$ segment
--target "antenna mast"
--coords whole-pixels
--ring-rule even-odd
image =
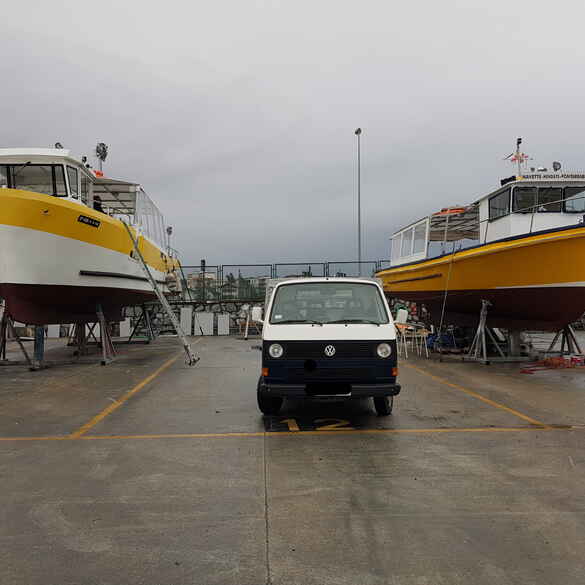
[[[521,165],[523,161],[524,155],[520,151],[520,146],[522,142],[522,138],[518,136],[516,143],[516,149],[515,156],[518,167],[518,176],[522,175]]]
[[[517,172],[518,176],[522,176],[522,166],[530,157],[524,153],[520,151],[520,147],[522,143],[522,138],[518,137],[516,141],[516,150],[505,158],[504,160],[509,160],[513,163],[517,163],[518,167]]]

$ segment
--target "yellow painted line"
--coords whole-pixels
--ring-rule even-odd
[[[95,416],[89,421],[70,435],[70,439],[78,439],[105,418],[115,411],[168,368],[177,361],[182,354],[182,352],[171,358],[161,365],[158,369],[136,385],[119,399],[115,401]]]
[[[477,433],[539,431],[559,430],[552,427],[478,427],[476,428],[393,429],[356,429],[321,431],[316,430],[308,431],[277,431],[255,432],[213,433],[163,434],[125,435],[87,435],[79,438],[83,440],[106,440],[183,439],[227,438],[250,437],[276,436],[313,435],[311,436],[325,435],[378,434],[424,434],[447,433]]]
[[[446,379],[431,373],[424,369],[411,364],[402,362],[401,366],[405,366],[415,370],[441,383],[458,390],[481,401],[494,407],[514,415],[534,425],[549,429],[552,427],[518,411],[486,397],[474,391],[455,383],[450,382]]]
[[[70,440],[72,436],[68,435],[66,436],[50,436],[28,437],[0,437],[0,442],[21,441],[51,441]]]
[[[45,441],[67,441],[76,440],[83,441],[106,440],[134,440],[157,439],[185,439],[228,438],[249,437],[303,436],[367,434],[438,434],[461,433],[497,433],[566,431],[585,430],[584,426],[545,426],[517,427],[481,427],[402,429],[365,429],[318,431],[284,431],[217,433],[156,434],[130,435],[86,435],[75,437],[71,435],[63,436],[17,437],[0,437],[0,442]]]

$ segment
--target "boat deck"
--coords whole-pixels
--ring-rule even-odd
[[[413,358],[400,364],[401,395],[395,399],[395,414],[385,418],[376,417],[370,403],[288,403],[281,416],[264,419],[257,410],[254,393],[261,359],[254,342],[218,337],[195,340],[201,363],[188,369],[174,338],[161,338],[152,345],[123,347],[118,360],[105,368],[95,363],[63,366],[32,373],[21,367],[0,367],[0,471],[4,504],[0,526],[0,583],[25,585],[132,584],[182,585],[187,583],[248,585],[396,584],[415,585],[580,583],[585,572],[585,451],[585,370],[546,371],[531,375],[520,374],[518,365],[451,364]],[[70,350],[59,345],[48,350],[47,359],[65,356]]]

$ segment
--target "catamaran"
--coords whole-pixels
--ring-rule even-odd
[[[382,279],[385,291],[389,296],[424,304],[435,324],[477,325],[483,299],[489,303],[489,321],[492,326],[516,330],[537,329],[560,330],[578,319],[585,312],[585,172],[562,172],[560,163],[554,163],[552,172],[542,167],[526,169],[528,157],[520,151],[520,138],[512,160],[518,164],[518,173],[501,181],[499,187],[468,205],[444,208],[397,231],[391,238],[391,257],[390,268],[378,272],[377,276]]]
[[[33,325],[94,322],[98,305],[108,321],[121,320],[122,307],[137,305],[154,298],[155,293],[142,265],[143,259],[162,292],[169,292],[169,284],[178,281],[179,262],[169,248],[163,215],[138,183],[108,178],[72,156],[67,149],[20,148],[0,149],[0,297],[4,298],[7,311],[14,320]]]

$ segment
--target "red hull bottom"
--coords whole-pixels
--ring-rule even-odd
[[[488,322],[490,326],[509,329],[557,331],[566,325],[578,320],[585,311],[585,287],[543,287],[535,288],[500,289],[449,291],[446,297],[443,323],[464,326],[476,326],[478,322],[482,298],[492,303],[488,311]],[[417,292],[411,291],[394,294],[387,292],[387,296],[424,304],[430,313],[432,323],[439,326],[445,297],[444,291],[425,291]]]
[[[96,321],[96,308],[100,304],[107,321],[120,321],[122,317],[122,311],[124,307],[137,305],[155,298],[154,292],[140,291],[129,289],[119,289],[103,287],[84,287],[45,285],[0,284],[0,297],[5,299],[8,312],[15,320],[26,324],[37,325],[68,323],[84,323]]]

